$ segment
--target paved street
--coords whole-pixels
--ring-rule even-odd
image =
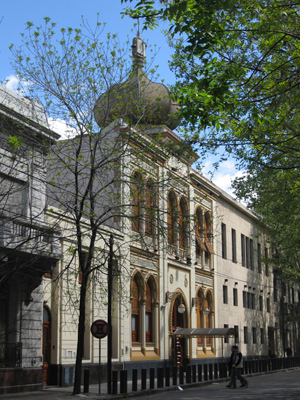
[[[215,382],[197,387],[187,388],[185,387],[183,391],[173,389],[167,391],[159,389],[156,394],[149,394],[149,391],[136,393],[135,396],[142,397],[146,395],[148,400],[164,400],[168,399],[177,400],[196,400],[207,399],[212,400],[233,399],[278,400],[276,399],[295,400],[300,400],[300,369],[295,370],[289,370],[281,372],[247,377],[249,384],[248,389],[240,388],[233,390],[226,388],[227,382]],[[51,398],[53,400],[66,400],[71,397],[71,388],[48,388],[41,392],[23,393],[18,394],[0,395],[0,400],[16,400],[20,399],[29,400],[46,400]],[[90,389],[92,393],[88,395],[79,395],[78,398],[95,399],[99,399],[103,400],[109,398],[114,399],[127,397],[119,395],[117,396],[97,395],[98,388],[97,385],[91,385]],[[132,392],[128,397],[133,396]]]

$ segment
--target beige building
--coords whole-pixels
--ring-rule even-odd
[[[295,308],[299,301],[297,289],[286,282],[281,282],[280,278],[273,269],[272,263],[265,260],[272,257],[272,251],[270,243],[257,216],[252,213],[242,204],[238,202],[221,190],[216,199],[214,215],[215,233],[215,268],[216,308],[216,322],[219,327],[234,327],[236,331],[236,338],[225,342],[226,354],[230,355],[230,345],[236,342],[244,355],[257,357],[275,355],[279,357],[283,357],[283,348],[290,346],[293,350],[293,355],[297,351],[298,323],[295,318]],[[221,355],[221,349],[217,348],[217,355]]]
[[[142,99],[145,116],[137,117],[139,122],[134,129],[121,119],[111,122],[105,129],[111,138],[126,138],[127,150],[123,151],[113,176],[120,177],[120,181],[114,185],[120,204],[131,204],[128,212],[122,205],[123,215],[112,218],[112,225],[104,225],[97,246],[105,259],[105,243],[113,232],[120,274],[114,278],[114,302],[112,318],[113,335],[112,357],[116,369],[125,366],[128,371],[137,365],[141,368],[174,363],[183,364],[193,359],[215,357],[217,340],[212,338],[175,338],[174,333],[178,328],[215,328],[214,283],[214,252],[213,211],[217,190],[191,167],[198,157],[190,148],[178,158],[170,155],[170,149],[180,146],[181,140],[166,124],[175,128],[178,123],[173,116],[178,107],[171,102],[167,88],[161,84],[155,84],[146,77],[142,69],[144,53],[144,44],[140,38],[135,38],[133,46],[134,62],[134,73],[121,89],[124,98],[128,95]],[[75,363],[78,316],[74,310],[70,311],[70,301],[67,295],[71,292],[70,285],[73,280],[72,295],[76,297],[80,289],[78,282],[78,261],[71,250],[76,244],[71,241],[72,234],[62,234],[62,260],[54,276],[59,277],[66,265],[72,265],[73,275],[61,276],[61,280],[45,281],[45,309],[51,322],[51,334],[48,338],[51,355],[49,359],[48,383],[72,384]],[[107,319],[105,303],[107,275],[100,271],[97,280],[91,281],[87,303],[86,335],[84,354],[84,366],[96,371],[99,360],[99,341],[91,336],[88,329],[95,319]],[[99,126],[103,126],[103,119],[117,110],[123,114],[124,102],[114,105],[112,112],[103,105],[103,99],[107,99],[108,94],[100,98],[96,106],[95,117]],[[107,337],[101,341],[102,363],[107,361]],[[72,226],[67,226],[67,232],[72,231]],[[50,207],[53,196],[49,195]],[[160,96],[162,103],[155,101]]]
[[[135,154],[126,155],[122,161],[126,176],[130,176],[130,182],[123,182],[120,188],[123,198],[130,198],[131,204],[130,216],[119,218],[119,229],[103,227],[97,247],[103,249],[102,257],[108,256],[104,241],[113,232],[120,274],[114,278],[113,311],[112,315],[113,339],[112,357],[116,368],[124,366],[129,370],[138,364],[141,368],[173,362],[183,364],[194,358],[215,357],[216,343],[214,339],[193,339],[183,338],[175,341],[174,333],[177,328],[205,327],[210,328],[215,327],[213,273],[214,269],[213,230],[212,215],[215,193],[207,181],[191,168],[196,156],[192,154],[183,162],[170,157],[155,145],[156,153],[149,151],[146,158],[139,159]],[[75,300],[80,290],[78,258],[69,250],[75,246],[71,238],[72,225],[67,221],[62,225],[62,251],[63,257],[51,279],[44,278],[45,312],[51,325],[48,345],[51,352],[49,359],[48,383],[72,384],[76,354],[78,317]],[[87,301],[86,335],[84,354],[84,366],[96,370],[99,360],[99,340],[93,338],[89,331],[91,323],[98,319],[107,320],[106,291],[107,276],[104,270],[91,284]],[[140,145],[154,140],[156,134],[178,143],[179,139],[168,127],[162,127],[138,133]],[[102,362],[106,363],[107,347],[107,337],[101,341]],[[60,280],[56,279],[70,262],[71,268]],[[114,125],[114,129],[129,130],[124,123],[119,127]],[[72,301],[68,296],[72,290]],[[53,211],[50,218],[55,218]]]

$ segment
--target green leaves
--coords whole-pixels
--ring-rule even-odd
[[[300,106],[300,37],[298,27],[300,23],[300,6],[298,2],[275,0],[244,0],[240,2],[232,1],[180,0],[175,2],[166,0],[159,8],[156,2],[141,1],[125,11],[129,16],[145,18],[144,28],[154,27],[161,21],[169,21],[169,39],[175,46],[170,66],[177,78],[177,82],[172,89],[175,97],[181,105],[181,115],[183,119],[182,134],[203,157],[218,153],[221,161],[223,155],[234,157],[239,167],[247,171],[246,177],[236,182],[236,190],[241,198],[246,198],[249,204],[264,217],[264,221],[270,226],[274,245],[282,249],[283,263],[288,264],[289,252],[295,266],[299,264],[297,250],[291,251],[287,238],[291,241],[295,249],[299,249],[300,235],[296,226],[300,208],[299,193]]]
[[[23,140],[21,137],[15,136],[11,136],[10,134],[8,142],[7,143],[11,151],[15,152],[17,150],[21,147]]]

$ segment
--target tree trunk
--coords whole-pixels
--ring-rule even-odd
[[[78,330],[77,351],[76,355],[75,374],[75,378],[74,382],[73,395],[80,393],[81,387],[81,378],[82,362],[84,346],[85,319],[86,294],[88,278],[88,274],[84,273],[82,275],[82,282],[80,292],[80,297],[79,320]]]

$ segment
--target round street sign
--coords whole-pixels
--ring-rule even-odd
[[[96,338],[101,339],[107,336],[109,332],[109,326],[107,322],[103,320],[97,320],[93,322],[91,326],[91,331],[92,335]]]

